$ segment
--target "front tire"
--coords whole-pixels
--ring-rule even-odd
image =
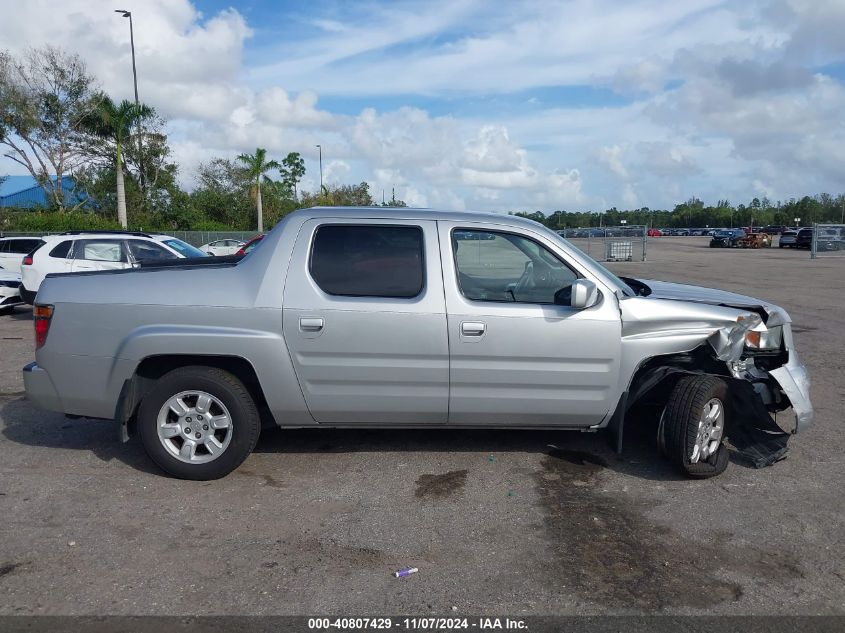
[[[729,459],[728,451],[723,442],[727,424],[730,418],[728,385],[722,380],[713,376],[695,375],[680,379],[673,390],[665,407],[659,428],[659,442],[666,456],[678,469],[689,477],[703,479],[721,474],[727,467]]]
[[[160,378],[142,400],[138,415],[138,432],[145,450],[151,459],[167,473],[180,478],[194,480],[209,480],[221,478],[236,469],[255,448],[261,428],[260,417],[252,397],[241,381],[231,373],[220,369],[202,366],[188,366],[171,371]]]

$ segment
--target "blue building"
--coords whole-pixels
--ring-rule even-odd
[[[30,176],[9,176],[0,186],[0,208],[9,207],[29,209],[48,208],[50,204],[47,191],[37,183],[35,179]],[[90,203],[88,196],[83,192],[73,190],[77,182],[70,176],[63,176],[62,181],[62,187],[65,196],[66,204],[75,205],[84,201],[87,207]]]

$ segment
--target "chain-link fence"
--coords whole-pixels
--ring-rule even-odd
[[[166,234],[179,239],[197,247],[204,245],[217,240],[226,239],[234,239],[245,242],[258,234],[256,231],[168,231]],[[63,233],[59,231],[51,232],[0,232],[0,237],[41,237],[45,235],[51,235]],[[153,231],[148,234],[159,234],[159,232]]]
[[[559,230],[560,234],[591,257],[599,261],[645,261],[647,253],[647,227],[643,225],[583,228]],[[236,239],[245,242],[257,235],[257,231],[168,231],[166,234],[177,238],[197,247],[222,239]],[[0,232],[0,237],[40,237],[45,235],[58,234],[62,232],[10,232]]]
[[[647,253],[647,227],[643,225],[626,225],[609,227],[575,228],[560,230],[556,231],[571,243],[591,257],[599,261],[646,261]]]
[[[810,255],[812,259],[820,257],[845,257],[845,224],[815,224],[813,230]]]

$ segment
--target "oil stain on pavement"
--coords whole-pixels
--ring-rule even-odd
[[[415,494],[416,498],[420,499],[427,498],[445,498],[451,496],[464,487],[467,478],[468,470],[456,470],[441,474],[426,474],[420,475],[416,481],[417,488]]]
[[[541,468],[534,474],[535,484],[545,516],[545,533],[556,557],[551,574],[559,585],[574,590],[584,599],[607,606],[640,608],[649,611],[659,611],[668,607],[708,608],[720,603],[738,600],[744,593],[743,585],[725,578],[736,575],[784,582],[804,576],[796,559],[783,552],[766,551],[756,547],[716,546],[716,538],[704,541],[678,535],[668,528],[653,524],[636,504],[629,499],[599,490],[598,478],[607,464],[601,457],[577,451],[554,450],[541,459]]]
[[[8,563],[0,565],[0,577],[2,577],[12,573],[19,567],[23,564],[20,563]]]

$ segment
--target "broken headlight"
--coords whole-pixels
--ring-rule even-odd
[[[745,347],[752,350],[771,351],[780,349],[782,344],[783,334],[783,326],[775,326],[762,331],[752,330],[745,333]]]

